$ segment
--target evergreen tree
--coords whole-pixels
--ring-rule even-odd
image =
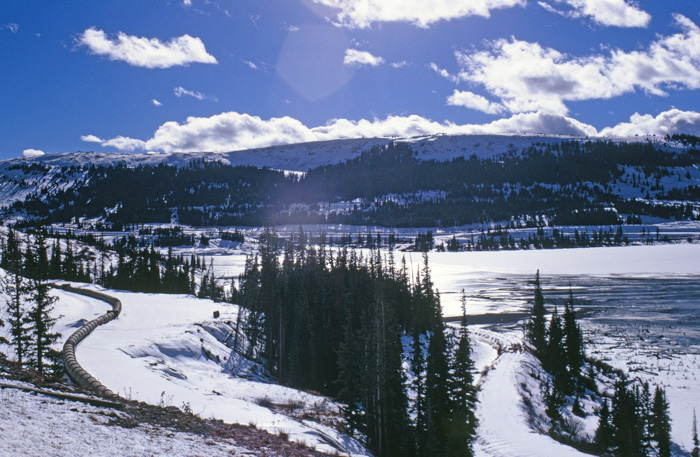
[[[415,419],[414,429],[415,437],[415,447],[417,456],[428,455],[430,451],[428,448],[427,431],[427,412],[425,358],[423,345],[421,341],[421,333],[415,331],[413,337],[411,365],[414,377],[411,387],[415,393],[415,398],[412,412]]]
[[[700,457],[700,440],[698,437],[697,420],[695,410],[693,412],[692,441],[693,443],[693,448],[691,452],[691,457]]]
[[[428,435],[427,447],[431,450],[431,455],[444,456],[446,452],[449,409],[448,403],[449,399],[447,390],[448,370],[446,341],[444,331],[444,324],[440,318],[435,323],[429,339],[426,369],[426,427]]]
[[[616,382],[612,406],[613,446],[616,456],[623,457],[636,457],[640,455],[639,420],[636,409],[634,393],[627,388],[625,379]]]
[[[569,384],[568,373],[566,367],[566,357],[564,349],[564,344],[561,320],[558,314],[556,305],[555,305],[548,330],[548,339],[546,349],[546,356],[543,362],[543,367],[554,377],[553,388],[559,394],[569,392]]]
[[[61,246],[59,241],[54,241],[52,249],[49,270],[49,277],[53,279],[63,278],[62,269],[62,259]]]
[[[49,295],[49,288],[48,284],[34,279],[32,283],[33,297],[33,305],[28,315],[33,325],[33,331],[34,357],[35,367],[40,374],[44,374],[46,368],[50,368],[54,375],[60,371],[60,363],[61,357],[60,352],[50,347],[59,339],[60,334],[51,332],[57,319],[49,315],[53,310],[53,305],[58,298]]]
[[[571,379],[577,379],[580,375],[580,371],[584,361],[583,344],[581,329],[577,323],[574,308],[573,294],[570,288],[570,295],[565,305],[565,309],[563,317],[564,323],[564,347],[568,372]]]
[[[451,360],[450,378],[448,382],[450,401],[449,436],[447,446],[447,454],[451,457],[471,457],[473,453],[472,441],[476,438],[477,419],[475,415],[476,399],[476,390],[473,384],[473,374],[474,364],[471,358],[471,349],[467,325],[466,308],[466,295],[463,288],[461,297],[462,319],[458,334],[457,350]]]
[[[609,404],[607,399],[605,399],[599,411],[599,424],[595,434],[595,443],[600,447],[601,451],[605,452],[609,450],[613,444],[613,430],[611,420],[611,414]]]
[[[639,429],[638,434],[640,442],[640,456],[644,457],[649,455],[652,450],[651,439],[652,441],[651,426],[651,397],[649,384],[646,381],[641,388],[637,387],[635,389],[636,403],[636,412],[638,419],[638,425]]]
[[[534,296],[534,302],[532,310],[531,319],[528,325],[528,330],[527,335],[530,342],[534,347],[536,355],[541,358],[545,355],[547,343],[546,336],[546,323],[544,301],[540,283],[539,269],[536,274]]]
[[[27,314],[27,309],[30,298],[30,291],[26,279],[22,277],[18,271],[20,266],[12,266],[2,286],[6,297],[8,317],[8,323],[10,327],[10,342],[14,352],[17,361],[20,366],[26,365],[29,361],[30,356],[32,352],[30,344],[32,338],[31,331],[31,322]]]
[[[671,429],[670,418],[668,412],[669,405],[667,401],[664,389],[657,386],[655,390],[652,402],[652,410],[651,431],[652,437],[657,443],[657,451],[659,457],[670,457],[671,453],[670,448],[671,442],[670,435]]]

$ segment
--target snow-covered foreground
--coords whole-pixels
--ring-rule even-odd
[[[12,389],[0,389],[0,456],[47,457],[71,457],[86,455],[105,457],[142,456],[195,456],[200,455],[213,456],[254,455],[252,450],[243,448],[228,440],[213,440],[197,435],[142,425],[132,428],[109,425],[121,412],[24,392]],[[23,383],[10,382],[19,386]]]
[[[204,418],[220,419],[226,422],[252,425],[275,434],[287,434],[290,439],[325,452],[363,455],[367,452],[356,442],[339,433],[332,427],[308,420],[297,420],[286,414],[275,412],[263,406],[272,404],[316,417],[333,419],[338,414],[337,406],[325,398],[272,384],[236,377],[231,374],[232,365],[240,363],[240,358],[231,358],[231,350],[222,343],[236,318],[237,306],[174,295],[154,295],[112,291],[107,292],[122,301],[123,310],[118,319],[98,328],[77,347],[76,356],[83,367],[106,386],[123,397],[157,405],[176,406],[193,412]],[[56,311],[64,315],[59,323],[59,330],[66,337],[85,320],[104,313],[109,308],[106,303],[60,290],[55,290],[58,301]],[[222,314],[217,320],[212,317],[216,309]]]

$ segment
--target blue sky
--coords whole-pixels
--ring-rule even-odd
[[[683,132],[700,134],[700,3],[696,0],[239,0],[114,0],[59,2],[0,0],[0,158],[82,150],[111,151],[223,151],[305,141],[372,136],[406,136],[439,133],[543,133],[618,136]]]

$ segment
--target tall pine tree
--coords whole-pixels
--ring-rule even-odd
[[[652,437],[657,443],[657,451],[659,457],[670,457],[671,453],[670,447],[671,443],[670,435],[671,429],[670,418],[668,412],[669,405],[666,398],[665,390],[657,386],[655,390],[652,402],[652,410],[651,429]]]
[[[51,347],[59,338],[60,334],[52,332],[56,319],[50,315],[53,310],[53,305],[58,298],[49,295],[49,287],[47,283],[36,280],[32,280],[32,287],[33,293],[32,295],[33,305],[29,313],[29,317],[32,323],[33,329],[34,359],[35,367],[40,374],[45,374],[47,368],[50,368],[53,374],[57,374],[60,370],[60,352]]]
[[[698,436],[697,421],[695,410],[693,411],[693,415],[692,436],[693,448],[691,452],[691,457],[700,457],[700,440]]]
[[[473,376],[474,364],[471,357],[471,348],[467,326],[466,303],[466,294],[462,288],[461,304],[462,310],[462,318],[458,334],[457,348],[451,360],[450,375],[448,386],[450,399],[449,433],[447,449],[447,454],[451,457],[473,457],[473,448],[472,443],[476,436],[477,421],[475,413],[476,401],[476,390],[473,384]]]
[[[541,288],[539,270],[536,272],[534,296],[534,303],[532,308],[531,319],[528,324],[528,338],[530,342],[535,348],[535,352],[538,357],[542,357],[545,353],[547,344],[546,333],[546,320],[545,316],[546,312],[544,304],[544,299]]]

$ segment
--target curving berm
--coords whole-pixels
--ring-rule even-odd
[[[75,355],[75,347],[97,327],[117,318],[122,309],[121,302],[116,298],[103,293],[87,289],[77,288],[67,284],[53,286],[63,290],[97,299],[106,302],[112,306],[112,310],[85,324],[70,336],[66,341],[63,347],[62,354],[65,369],[70,378],[79,385],[99,393],[102,397],[113,399],[119,396],[113,392],[102,384],[85,370],[78,362]]]

